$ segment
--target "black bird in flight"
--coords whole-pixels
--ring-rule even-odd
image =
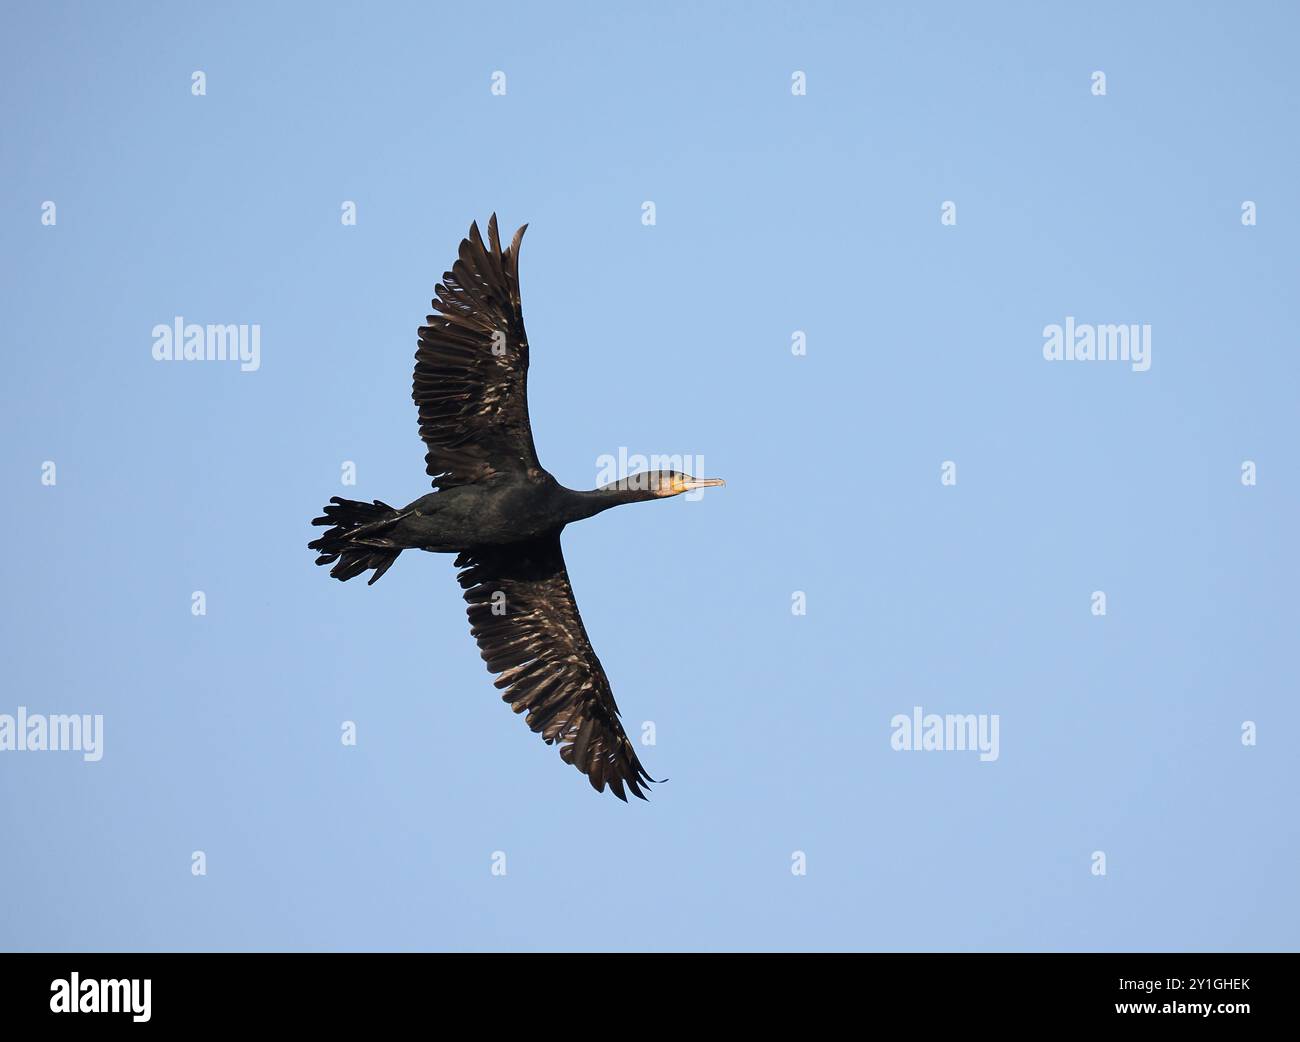
[[[537,459],[526,402],[529,349],[520,302],[518,259],[525,224],[503,251],[493,214],[486,245],[475,222],[460,246],[458,259],[435,288],[434,312],[419,330],[412,396],[418,407],[420,434],[427,447],[426,468],[436,490],[400,509],[335,498],[311,524],[331,528],[308,546],[318,552],[316,564],[333,564],[330,575],[345,581],[373,568],[373,584],[406,549],[453,553],[473,635],[503,697],[548,744],[559,744],[561,758],[583,772],[598,792],[608,787],[626,803],[625,787],[640,799],[651,781],[623,728],[607,676],[590,643],[574,599],[561,548],[560,534],[566,525],[624,503],[669,497],[725,482],[672,471],[642,472],[587,492],[563,488]]]

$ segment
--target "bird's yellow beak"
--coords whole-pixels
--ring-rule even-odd
[[[687,492],[706,487],[725,486],[725,480],[716,478],[687,478],[679,482],[681,492]]]

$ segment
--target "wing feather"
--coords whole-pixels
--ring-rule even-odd
[[[641,798],[651,782],[622,726],[609,681],[581,623],[557,533],[524,543],[465,551],[456,560],[472,632],[490,671],[501,674],[494,683],[517,714],[526,712],[528,726],[549,744],[559,744],[561,759],[579,769],[599,792],[607,785],[619,799],[626,801],[625,788]]]
[[[495,213],[489,221],[487,244],[475,223],[460,245],[456,261],[435,288],[433,311],[419,331],[412,396],[418,407],[420,436],[426,442],[426,469],[437,489],[490,480],[501,474],[529,474],[540,472],[527,406],[528,343],[523,321],[518,279],[518,255],[526,224],[517,231],[508,249],[502,251]]]

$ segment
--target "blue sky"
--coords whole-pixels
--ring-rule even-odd
[[[0,750],[0,946],[9,949],[1294,949],[1297,943],[1296,678],[1297,365],[1295,360],[1297,17],[1291,5],[655,4],[10,5],[1,37],[0,264],[6,295],[3,431],[4,713],[103,715],[104,755]],[[501,704],[470,637],[449,557],[407,554],[375,587],[337,583],[312,564],[310,520],[331,494],[404,503],[428,491],[409,388],[416,330],[469,222],[496,211],[507,230],[529,221],[520,277],[532,351],[531,413],[541,459],[566,486],[592,487],[604,453],[691,454],[729,485],[700,499],[625,507],[569,529],[564,544],[578,603],[632,733],[656,729],[641,759],[665,783],[634,807],[597,794]],[[174,320],[260,326],[261,367],[153,361],[151,329]],[[1044,360],[1043,328],[1075,322],[1151,325],[1152,366]],[[999,754],[895,751],[891,721],[913,709],[999,718]]]

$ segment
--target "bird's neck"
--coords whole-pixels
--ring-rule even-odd
[[[610,485],[591,490],[565,490],[569,516],[568,520],[575,521],[590,517],[621,504],[636,502],[657,498],[653,491],[642,489],[633,489]]]

